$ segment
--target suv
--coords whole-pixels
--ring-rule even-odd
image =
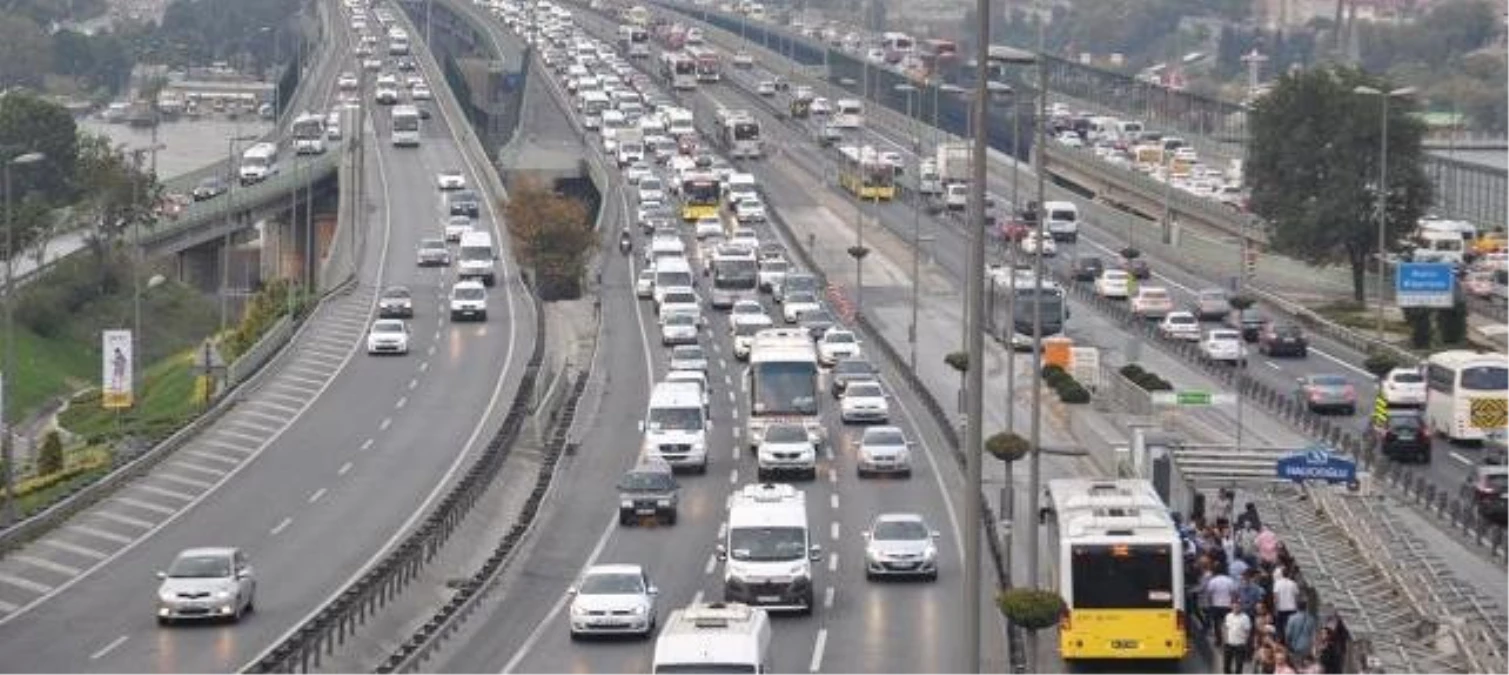
[[[1249,308],[1244,310],[1233,309],[1226,317],[1224,323],[1229,328],[1240,331],[1242,341],[1247,342],[1256,342],[1268,322],[1267,318],[1258,310],[1254,308]]]
[[[1385,456],[1396,461],[1408,459],[1423,463],[1429,463],[1431,459],[1431,441],[1421,411],[1413,409],[1388,409],[1382,419],[1372,420],[1369,428],[1370,438],[1379,444],[1379,450]]]
[[[677,521],[679,485],[669,464],[658,459],[646,459],[624,474],[617,485],[619,496],[619,524],[627,526],[646,519],[672,526]]]
[[[1468,484],[1463,487],[1464,498],[1470,501],[1481,517],[1502,524],[1506,522],[1506,512],[1509,508],[1509,467],[1501,464],[1484,464],[1475,468],[1468,478]]]

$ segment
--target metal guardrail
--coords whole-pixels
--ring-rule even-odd
[[[264,365],[291,339],[296,321],[285,315],[281,317],[245,352],[228,365],[226,371],[226,379],[228,386],[234,386],[244,381]]]
[[[145,227],[139,240],[140,245],[149,248],[175,247],[181,249],[224,235],[218,230],[226,228],[241,229],[241,214],[271,205],[286,205],[288,193],[337,174],[340,169],[343,144],[323,154],[293,163],[275,175],[253,185],[232,188],[230,192],[215,199],[192,203],[175,218],[159,221],[155,226]],[[217,221],[224,224],[223,228],[213,226]]]

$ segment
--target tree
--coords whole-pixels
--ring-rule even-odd
[[[535,179],[515,180],[509,189],[509,200],[504,206],[505,218],[519,263],[533,272],[540,295],[547,300],[579,297],[581,280],[588,260],[596,247],[597,235],[588,219],[587,210],[580,202],[555,194]]]
[[[1424,349],[1430,346],[1432,334],[1431,316],[1432,312],[1429,308],[1417,307],[1412,307],[1403,309],[1403,314],[1410,331],[1410,344],[1413,349]]]
[[[104,135],[82,134],[79,141],[75,180],[81,192],[81,206],[93,216],[95,232],[102,242],[109,242],[139,220],[144,222],[150,215],[150,205],[156,202],[160,189],[149,173],[135,164],[135,158],[129,158]]]
[[[87,89],[102,88],[117,94],[128,82],[134,60],[127,50],[125,42],[117,36],[109,34],[87,35],[69,30],[60,30],[53,36],[52,51],[52,68],[58,74],[75,77]]]
[[[1467,318],[1468,312],[1466,303],[1460,299],[1452,307],[1436,311],[1437,326],[1442,342],[1448,345],[1460,345],[1466,342],[1468,326]]]
[[[0,13],[0,91],[15,87],[40,87],[44,74],[50,71],[50,51],[48,37],[39,25],[27,17]]]
[[[1376,254],[1378,245],[1376,198],[1382,105],[1377,97],[1353,93],[1358,85],[1388,91],[1392,86],[1351,67],[1332,67],[1282,75],[1271,93],[1257,102],[1248,121],[1252,139],[1247,169],[1252,188],[1251,209],[1265,220],[1273,249],[1313,264],[1350,264],[1355,300],[1364,301],[1366,263]],[[1412,229],[1431,201],[1431,186],[1421,166],[1423,125],[1410,114],[1409,101],[1395,99],[1389,107],[1389,144],[1386,211],[1389,228],[1385,242],[1397,242]]]
[[[1014,588],[1002,591],[997,598],[998,605],[1003,614],[1015,625],[1030,632],[1034,632],[1054,626],[1059,622],[1064,606],[1062,598],[1053,591],[1037,588]]]
[[[1031,449],[1029,442],[1024,438],[1013,432],[999,432],[989,437],[985,442],[985,450],[994,457],[1008,464],[1015,462],[1025,457]]]
[[[52,430],[47,433],[37,455],[37,469],[36,473],[40,476],[45,476],[61,472],[65,467],[65,461],[62,443],[58,431]]]
[[[12,91],[0,97],[0,158],[33,151],[42,152],[45,156],[43,160],[13,173],[12,186],[13,194],[20,195],[35,191],[42,193],[51,203],[60,203],[73,197],[72,181],[77,153],[77,126],[68,111],[61,106],[44,100],[31,93]]]

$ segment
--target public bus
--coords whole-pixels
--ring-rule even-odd
[[[810,332],[803,327],[764,329],[755,335],[750,348],[749,365],[745,372],[745,387],[748,391],[745,442],[753,451],[760,444],[766,425],[781,422],[802,424],[815,443],[821,443],[826,436],[820,415],[821,388],[818,355]]]
[[[763,153],[760,123],[745,110],[719,109],[718,114],[718,127],[719,140],[733,159],[752,159],[761,157]]]
[[[713,289],[711,299],[711,306],[716,309],[731,308],[739,299],[756,298],[758,294],[758,280],[759,266],[755,251],[745,246],[723,244],[715,249],[710,268]]]
[[[717,175],[710,172],[689,173],[681,183],[680,190],[682,204],[681,209],[682,219],[687,222],[694,222],[702,217],[718,216],[721,197],[721,184]]]
[[[686,48],[685,53],[695,64],[697,82],[705,83],[714,83],[719,81],[721,77],[720,70],[720,61],[718,53],[709,47],[693,45]]]
[[[893,64],[898,63],[905,56],[913,53],[915,46],[913,39],[904,33],[896,32],[884,32],[881,37],[879,47],[884,50],[885,62]]]
[[[625,11],[624,18],[627,23],[642,27],[648,25],[650,20],[650,14],[648,9],[641,5],[636,5]]]
[[[295,154],[301,155],[312,154],[323,154],[326,150],[326,116],[311,112],[305,112],[296,117],[291,126],[291,132]]]
[[[1053,588],[1064,600],[1065,610],[1058,627],[1060,656],[1067,662],[1119,660],[1166,661],[1171,667],[1187,655],[1182,542],[1168,509],[1149,481],[1136,479],[1107,480],[1070,478],[1048,481],[1049,530],[1048,549],[1054,564],[1051,574]]]
[[[1482,353],[1466,350],[1451,350],[1435,353],[1428,357],[1425,364],[1426,394],[1425,418],[1428,429],[1453,441],[1481,441],[1492,431],[1502,431],[1509,421],[1509,356],[1499,353]]]
[[[889,201],[895,197],[895,167],[885,161],[870,147],[845,146],[840,149],[841,161],[839,168],[839,184],[860,199]]]
[[[991,275],[991,299],[994,304],[991,311],[993,316],[1005,316],[1009,306],[1010,312],[1007,320],[1012,329],[1011,346],[1018,350],[1031,350],[1034,344],[1034,318],[1040,318],[1041,335],[1045,338],[1063,334],[1069,314],[1064,288],[1050,279],[1043,279],[1040,286],[1029,270],[1014,270],[1003,273]]]
[[[416,106],[404,104],[392,107],[392,144],[396,147],[415,147],[420,145],[420,124],[421,116]]]
[[[683,54],[668,55],[668,68],[670,72],[671,87],[678,90],[696,90],[698,79],[698,71],[696,63],[690,58]]]

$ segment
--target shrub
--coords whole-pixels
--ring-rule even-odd
[[[1129,260],[1133,260],[1140,257],[1141,253],[1138,249],[1131,247],[1127,247],[1120,250],[1119,252],[1124,259]]]
[[[1137,382],[1140,377],[1146,372],[1139,364],[1133,363],[1129,363],[1119,369],[1120,374],[1133,382]]]
[[[1376,378],[1381,379],[1389,373],[1390,371],[1399,366],[1398,360],[1392,355],[1382,351],[1373,351],[1368,355],[1363,364],[1363,368]]]
[[[1089,391],[1076,380],[1070,379],[1057,389],[1057,392],[1061,402],[1068,404],[1085,404],[1091,402],[1091,395]]]
[[[945,355],[944,362],[958,372],[963,373],[968,370],[969,360],[969,356],[967,352],[961,351],[956,351]]]
[[[1011,463],[1023,458],[1030,452],[1030,446],[1027,440],[1019,435],[1012,432],[999,432],[989,437],[985,442],[985,450],[994,457],[1004,462]]]
[[[1001,612],[1015,625],[1029,631],[1036,631],[1058,625],[1065,604],[1059,595],[1049,590],[1036,588],[1016,588],[1002,591],[997,595],[997,603]]]
[[[1436,311],[1437,324],[1442,343],[1449,345],[1460,345],[1466,342],[1468,325],[1466,304],[1459,301],[1450,308]]]
[[[1230,306],[1234,309],[1241,311],[1248,309],[1256,304],[1255,300],[1249,296],[1242,295],[1238,295],[1231,298],[1229,301]]]
[[[1432,334],[1431,309],[1426,308],[1418,308],[1412,307],[1403,310],[1404,317],[1409,328],[1411,347],[1417,349],[1424,349],[1430,346]]]
[[[46,476],[62,471],[64,467],[64,454],[60,434],[56,430],[47,432],[37,456],[37,473],[41,476]]]

